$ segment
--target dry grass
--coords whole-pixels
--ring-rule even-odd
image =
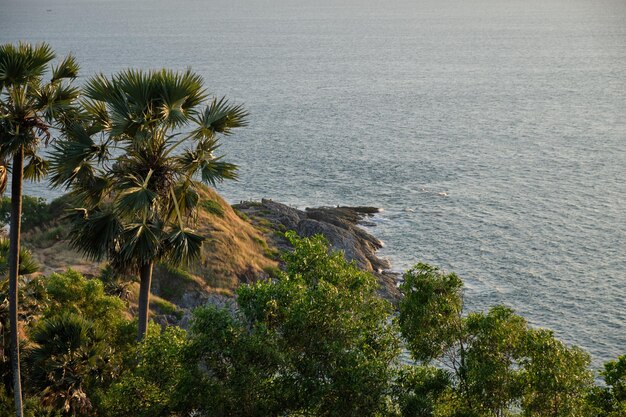
[[[214,190],[207,188],[201,194],[201,200],[215,202],[200,205],[195,226],[197,232],[206,238],[200,259],[185,268],[188,274],[179,276],[165,273],[159,267],[155,271],[155,294],[159,295],[166,288],[170,288],[169,300],[176,303],[183,292],[192,291],[213,294],[232,295],[236,287],[242,282],[249,282],[266,275],[265,271],[277,268],[277,262],[267,257],[268,249],[266,241],[262,234],[249,223],[240,218],[229,205]],[[98,276],[103,265],[86,259],[76,251],[71,248],[65,238],[66,234],[62,224],[54,221],[50,226],[43,229],[36,229],[23,236],[24,246],[31,249],[34,257],[40,264],[42,273],[62,272],[70,268],[74,269],[88,276]],[[179,287],[181,291],[171,294],[172,287]],[[222,208],[222,214],[215,210],[215,204]],[[172,279],[176,282],[164,282]]]
[[[203,246],[201,260],[190,266],[189,271],[193,274],[204,278],[206,284],[218,292],[231,291],[241,282],[249,282],[260,276],[265,275],[264,271],[277,266],[277,262],[266,256],[267,244],[263,235],[248,222],[239,217],[231,207],[215,191],[207,188],[201,195],[201,199],[215,201],[224,210],[222,215],[211,214],[201,209],[199,213],[197,231],[208,239]]]

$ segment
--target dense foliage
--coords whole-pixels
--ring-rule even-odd
[[[463,312],[461,279],[421,263],[405,274],[401,288],[404,294],[395,320],[392,305],[376,296],[376,278],[345,261],[341,253],[330,253],[323,237],[303,239],[289,233],[294,250],[284,254],[284,270],[271,279],[241,286],[236,303],[223,307],[205,306],[194,311],[189,328],[153,326],[146,339],[138,344],[134,339],[136,324],[128,319],[126,301],[105,293],[101,279],[88,279],[74,271],[22,280],[21,301],[26,332],[23,344],[26,387],[25,415],[50,416],[384,416],[582,416],[615,417],[623,415],[626,405],[626,357],[607,363],[602,373],[606,384],[594,386],[587,353],[556,340],[550,331],[532,328],[505,306],[494,306],[486,312]],[[4,365],[0,410],[11,411],[9,368]],[[404,343],[414,360],[407,363],[400,350]]]

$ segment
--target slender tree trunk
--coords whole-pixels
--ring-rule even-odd
[[[140,268],[140,288],[138,306],[138,328],[137,341],[142,341],[147,332],[149,309],[149,303],[151,284],[154,263],[151,261]]]
[[[24,150],[22,145],[13,157],[12,174],[11,197],[10,239],[9,255],[9,312],[10,330],[11,342],[10,340],[11,365],[13,381],[15,409],[17,417],[23,417],[23,411],[21,382],[19,348],[18,319],[18,292],[19,258],[21,233],[22,195],[23,169]]]

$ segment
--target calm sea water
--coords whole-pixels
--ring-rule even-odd
[[[553,328],[558,336],[591,352],[595,365],[626,352],[626,4],[623,0],[475,0],[347,1],[343,0],[115,1],[98,0],[0,1],[0,42],[47,41],[61,54],[72,51],[80,60],[84,77],[99,71],[109,74],[127,67],[193,69],[204,75],[209,90],[246,104],[251,113],[250,126],[224,142],[223,151],[241,167],[241,181],[219,187],[229,201],[267,197],[301,207],[319,205],[376,205],[385,209],[373,232],[388,244],[383,252],[399,271],[423,260],[460,273],[467,285],[466,302],[471,309],[483,309],[498,302],[511,306],[535,325]],[[26,191],[52,197],[60,193],[34,183]]]

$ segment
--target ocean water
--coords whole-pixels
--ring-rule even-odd
[[[626,352],[626,4],[623,0],[397,0],[375,1],[234,0],[128,1],[100,0],[0,1],[0,42],[48,41],[59,54],[73,52],[81,62],[83,78],[98,72],[109,74],[128,67],[183,69],[189,67],[202,74],[210,91],[245,104],[251,113],[250,126],[225,139],[222,151],[240,166],[240,181],[218,187],[230,202],[267,197],[299,207],[323,205],[375,205],[384,209],[372,231],[387,244],[382,253],[400,271],[421,260],[458,273],[466,282],[465,302],[474,311],[500,302],[514,308],[534,325],[552,328],[561,339],[590,351],[595,366]],[[42,184],[28,184],[26,192],[53,198],[61,193]]]

